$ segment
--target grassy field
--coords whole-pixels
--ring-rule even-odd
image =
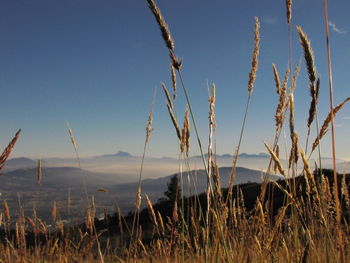
[[[56,201],[52,206],[50,225],[39,218],[34,210],[30,216],[21,211],[14,221],[8,204],[4,200],[0,217],[0,262],[347,262],[350,254],[350,214],[349,175],[338,173],[336,169],[336,153],[334,147],[334,117],[350,99],[346,99],[337,105],[333,105],[332,80],[329,84],[330,112],[322,123],[318,116],[318,103],[320,83],[309,38],[300,26],[296,28],[299,39],[292,39],[292,0],[286,0],[286,32],[290,40],[289,66],[281,78],[276,66],[272,64],[277,95],[275,119],[275,127],[270,127],[275,136],[273,145],[264,144],[271,157],[270,165],[266,169],[268,174],[282,175],[286,180],[270,181],[267,176],[262,184],[254,183],[234,186],[237,161],[240,151],[241,142],[245,139],[245,128],[259,64],[260,40],[260,22],[256,17],[252,44],[251,69],[248,75],[247,98],[241,130],[233,160],[229,187],[222,190],[219,171],[216,161],[215,84],[211,86],[209,97],[208,149],[204,149],[197,130],[195,114],[192,110],[191,103],[182,75],[182,62],[175,52],[175,45],[167,24],[154,0],[147,0],[151,12],[155,18],[170,57],[171,92],[163,82],[162,85],[166,100],[166,107],[178,138],[180,161],[185,164],[181,169],[179,180],[174,180],[169,186],[167,198],[154,205],[142,191],[142,171],[147,148],[151,140],[153,105],[150,110],[146,133],[138,187],[135,197],[135,211],[126,216],[105,214],[104,219],[96,220],[94,198],[86,193],[85,200],[87,208],[85,221],[77,225],[66,224],[59,219]],[[292,41],[299,41],[303,52],[310,92],[310,108],[306,114],[308,131],[305,135],[306,146],[302,148],[294,123],[294,92],[302,65],[292,66]],[[199,145],[207,178],[207,187],[205,193],[196,193],[195,186],[193,195],[185,198],[182,191],[182,172],[190,171],[189,160],[190,143]],[[333,170],[322,170],[320,143],[328,130],[332,137],[333,155]],[[280,159],[280,136],[284,129],[289,133],[288,166],[283,165]],[[20,129],[0,157],[0,172],[5,164],[20,135]],[[185,100],[186,106],[183,124],[178,122],[176,102],[181,99]],[[317,169],[312,170],[308,159],[314,151],[318,156]],[[79,156],[72,130],[68,127],[70,138],[79,163]],[[329,78],[332,79],[330,48],[327,44],[328,52]],[[42,174],[40,161],[38,167],[37,183],[40,185]],[[325,24],[328,25],[327,7],[324,1]],[[147,209],[141,209],[141,201],[147,202]],[[300,162],[303,166],[302,172],[297,168]],[[328,26],[325,34],[328,40]],[[310,138],[315,133],[317,138]]]

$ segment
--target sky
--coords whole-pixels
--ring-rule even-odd
[[[11,157],[23,156],[33,158],[64,157],[74,157],[74,151],[69,140],[66,123],[70,124],[77,142],[79,154],[83,157],[112,153],[123,150],[138,156],[142,154],[146,126],[154,89],[158,88],[154,108],[152,137],[146,152],[151,156],[177,156],[178,148],[174,129],[166,109],[165,98],[160,85],[161,80],[171,87],[168,53],[154,18],[145,1],[139,0],[122,1],[118,0],[22,0],[8,1],[0,0],[0,149],[4,149],[18,128],[23,130]],[[247,94],[247,85],[253,47],[254,16],[258,17],[261,23],[261,34],[259,66],[242,145],[241,152],[255,153],[266,152],[263,141],[271,144],[274,137],[274,114],[278,102],[271,64],[276,63],[281,79],[288,66],[289,58],[285,0],[247,0],[243,1],[225,0],[157,0],[158,4],[174,38],[176,54],[183,59],[183,75],[204,147],[208,140],[208,96],[207,83],[215,83],[217,90],[216,112],[217,126],[217,150],[218,154],[233,153],[238,140]],[[322,80],[319,104],[319,118],[322,123],[329,110],[329,99],[325,31],[322,0],[293,0],[292,37],[293,68],[299,63],[302,53],[295,26],[301,26],[310,39],[314,52],[317,71]],[[334,86],[334,104],[338,103],[350,95],[348,80],[350,64],[350,22],[348,14],[350,4],[348,0],[329,0],[330,35]],[[302,146],[306,145],[306,123],[310,101],[305,64],[303,60],[295,94],[296,127]],[[350,103],[336,117],[336,146],[338,158],[350,159]],[[182,124],[185,108],[184,95],[179,86],[176,106],[178,119]],[[329,135],[321,142],[324,156],[331,156]],[[192,155],[198,154],[198,149],[192,128]],[[286,128],[285,135],[288,144],[289,133]],[[315,127],[310,140],[315,139]],[[281,144],[285,141],[282,135]]]

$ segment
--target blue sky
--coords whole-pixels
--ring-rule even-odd
[[[148,9],[146,1],[136,0],[123,1],[117,0],[59,0],[18,0],[14,1],[0,1],[0,124],[0,147],[4,148],[19,127],[24,130],[12,156],[25,156],[36,158],[74,156],[65,124],[70,123],[82,156],[90,156],[126,150],[138,156],[142,153],[145,131],[153,90],[157,85],[158,89],[154,115],[154,129],[148,153],[153,156],[175,156],[177,152],[176,137],[165,106],[164,96],[160,88],[160,82],[164,80],[170,86],[169,62],[168,54],[153,16]],[[207,141],[208,109],[206,81],[217,85],[217,124],[218,128],[217,147],[218,153],[232,153],[237,142],[247,93],[247,85],[253,42],[254,16],[260,17],[261,25],[261,45],[258,71],[241,151],[255,153],[265,151],[262,141],[272,142],[274,134],[274,114],[278,99],[275,90],[271,64],[276,63],[282,78],[288,64],[288,40],[284,1],[260,0],[235,1],[183,0],[172,1],[158,0],[158,4],[169,26],[175,42],[175,49],[178,56],[184,58],[183,73],[204,145]],[[302,54],[295,28],[299,24],[309,36],[314,51],[317,70],[321,77],[321,91],[319,109],[320,121],[324,119],[329,110],[327,65],[322,0],[311,0],[305,1],[295,0],[292,14],[293,60],[295,66]],[[350,64],[350,21],[348,15],[350,4],[348,0],[329,1],[329,17],[332,22],[331,31],[331,41],[334,76],[334,100],[336,104],[350,95],[348,80]],[[303,146],[305,141],[307,113],[310,101],[305,67],[303,63],[295,94],[296,112],[296,128]],[[339,157],[350,158],[350,103],[339,114],[336,120],[337,152]],[[183,93],[179,91],[177,105],[179,122],[183,121],[184,101]],[[329,135],[322,141],[324,155],[330,155]],[[198,148],[192,136],[192,154],[198,154]]]

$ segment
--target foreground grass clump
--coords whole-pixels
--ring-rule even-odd
[[[285,179],[271,182],[267,176],[262,184],[252,183],[234,186],[237,161],[244,133],[259,62],[260,26],[259,19],[255,17],[254,41],[251,70],[248,76],[247,101],[238,142],[235,148],[229,187],[222,190],[219,170],[216,161],[216,129],[215,116],[216,88],[213,83],[209,97],[209,123],[208,146],[206,155],[191,106],[191,101],[182,76],[182,61],[176,56],[174,40],[160,10],[153,0],[146,0],[155,18],[170,56],[173,95],[168,91],[166,84],[162,83],[169,115],[175,130],[179,146],[179,177],[173,178],[166,195],[168,199],[163,199],[153,205],[147,195],[142,195],[142,172],[147,146],[151,139],[153,105],[149,115],[137,193],[135,193],[135,211],[124,217],[119,212],[112,216],[105,214],[104,219],[96,219],[94,199],[89,197],[85,186],[87,209],[85,222],[74,226],[62,222],[57,215],[57,207],[55,202],[51,212],[52,224],[48,225],[37,217],[35,210],[31,216],[25,215],[19,203],[19,216],[13,220],[9,206],[4,201],[0,221],[0,262],[345,262],[350,254],[350,198],[349,191],[350,175],[337,173],[335,163],[332,171],[322,169],[320,144],[336,114],[350,99],[346,99],[335,107],[331,104],[331,108],[322,126],[319,125],[318,108],[320,81],[316,71],[315,60],[309,39],[301,27],[297,27],[298,36],[303,50],[311,98],[304,148],[294,125],[294,92],[301,68],[300,64],[293,70],[291,43],[292,1],[286,1],[287,19],[290,53],[289,65],[281,83],[277,67],[273,63],[273,71],[278,99],[276,109],[273,145],[265,144],[271,158],[266,174],[279,174]],[[196,185],[192,182],[192,195],[184,198],[182,168],[191,171],[189,162],[191,125],[200,150],[207,178],[207,189],[203,194],[196,193]],[[290,139],[286,166],[280,158],[279,138],[288,116]],[[177,118],[176,99],[182,94],[187,104],[182,129]],[[0,171],[3,166],[19,136],[19,131],[0,157]],[[312,153],[318,151],[318,161],[314,173],[310,167],[309,161]],[[79,157],[76,142],[69,127],[69,133],[78,161]],[[314,127],[317,135],[313,142],[309,145],[310,130]],[[39,185],[42,175],[39,161],[38,180]],[[148,208],[141,210],[142,198],[146,203]],[[181,94],[177,88],[177,78],[180,78]],[[193,175],[189,173],[189,179],[194,182]],[[330,81],[330,88],[332,96],[332,85]],[[332,146],[334,150],[334,132]],[[335,150],[332,158],[335,162]]]

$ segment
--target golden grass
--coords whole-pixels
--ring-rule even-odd
[[[21,132],[21,129],[17,131],[14,137],[8,145],[3,152],[0,157],[0,176],[2,175],[1,172],[2,169],[4,168],[6,160],[7,160],[11,153],[11,152],[17,141]]]
[[[317,147],[320,141],[324,136],[327,132],[332,119],[333,118],[334,118],[339,110],[349,101],[350,101],[350,97],[348,97],[342,102],[337,105],[333,110],[334,111],[329,112],[321,128],[319,133],[312,146],[312,152]]]
[[[132,223],[120,214],[119,208],[115,224],[118,234],[114,234],[107,229],[97,227],[96,209],[93,197],[88,200],[85,222],[81,228],[67,228],[60,218],[58,200],[52,204],[51,218],[54,223],[51,227],[37,217],[35,209],[32,216],[25,216],[19,203],[20,216],[16,219],[11,218],[8,203],[4,200],[0,217],[0,225],[4,230],[4,239],[0,241],[0,262],[342,262],[350,255],[350,230],[349,223],[350,201],[348,181],[344,173],[339,194],[344,202],[339,205],[337,184],[332,185],[324,174],[313,173],[307,155],[299,145],[299,137],[295,128],[294,92],[300,69],[300,63],[292,73],[291,61],[281,84],[276,65],[272,65],[276,91],[279,96],[275,117],[276,125],[271,130],[276,132],[273,146],[265,145],[274,163],[274,170],[286,178],[291,177],[290,170],[283,167],[278,139],[283,126],[285,117],[289,108],[289,142],[291,146],[289,157],[289,168],[301,161],[303,165],[302,177],[295,178],[296,169],[292,170],[293,180],[269,183],[267,178],[260,187],[260,194],[250,210],[245,200],[250,192],[244,192],[244,187],[235,188],[236,195],[232,194],[236,165],[245,125],[249,104],[257,74],[260,37],[260,22],[255,18],[254,46],[248,83],[248,98],[238,145],[236,148],[228,192],[221,189],[221,179],[215,157],[216,149],[215,116],[216,88],[213,84],[209,98],[209,112],[208,159],[203,163],[208,177],[208,187],[201,204],[197,194],[185,210],[183,196],[177,196],[166,205],[172,206],[171,213],[165,214],[145,196],[150,221],[149,225],[140,223],[140,213],[142,198],[142,169],[147,146],[150,141],[153,122],[153,101],[147,122],[145,142],[138,187],[135,202],[135,211]],[[181,74],[182,62],[177,59],[174,50],[174,41],[171,36],[169,28],[154,0],[147,1],[161,31],[162,37],[170,54],[171,64],[170,72],[173,89],[172,96],[163,82],[162,87],[165,94],[167,108],[179,142],[179,153],[189,171],[190,135],[190,115],[200,148],[201,145],[190,104]],[[310,87],[311,101],[307,124],[309,135],[314,116],[317,122],[317,106],[320,84],[317,74],[310,41],[301,28],[297,27],[304,55]],[[174,102],[177,97],[176,80],[178,75],[187,102],[183,128],[180,129],[175,113]],[[312,146],[312,152],[319,145],[320,141],[325,135],[336,114],[350,99],[349,97],[333,108],[327,116]],[[19,137],[20,129],[0,157],[0,170],[4,167],[5,162]],[[291,26],[292,0],[286,0],[288,26]],[[274,209],[275,199],[274,192],[284,194],[279,209]],[[68,125],[69,136],[80,165],[76,142]],[[42,185],[42,165],[39,159],[38,166],[37,184]],[[288,81],[291,77],[291,86],[288,91]],[[344,224],[338,219],[342,213]],[[106,189],[100,188],[98,192],[106,192]],[[108,217],[105,213],[104,221],[108,222]]]

